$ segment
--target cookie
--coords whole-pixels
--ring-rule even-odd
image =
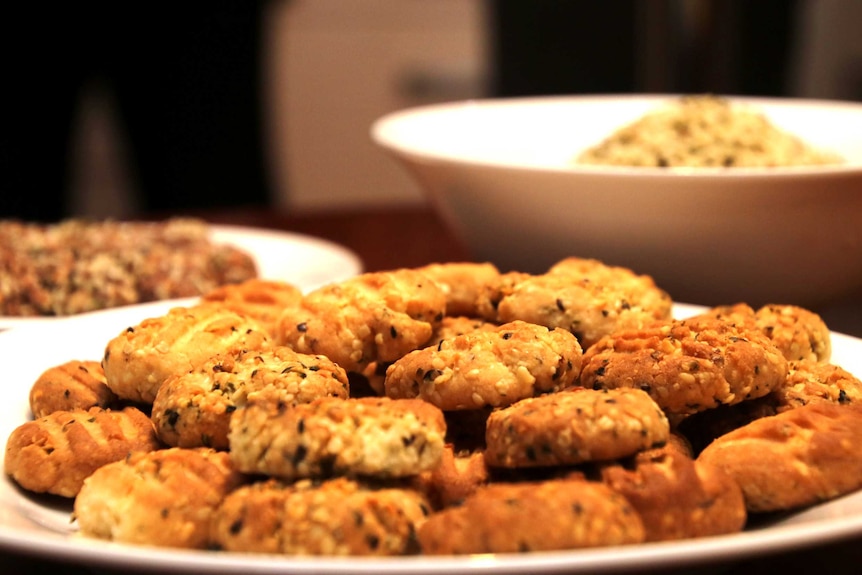
[[[581,365],[582,351],[577,339],[568,331],[549,328],[521,321],[501,325],[493,331],[477,331],[443,340],[435,346],[412,352],[392,364],[387,370],[384,386],[386,395],[395,398],[420,398],[433,404],[444,410],[472,410],[487,407],[503,407],[525,398],[571,386],[578,376]]]
[[[289,485],[275,480],[264,481],[241,487],[227,496],[215,515],[211,530],[211,546],[225,551],[282,554],[297,556],[395,556],[414,554],[418,551],[415,534],[419,525],[424,522],[429,512],[429,504],[418,491],[398,486],[373,486],[343,477],[317,483],[306,479]]]
[[[190,371],[169,376],[159,389],[153,403],[151,415],[160,439],[168,445],[183,447],[210,447],[227,450],[229,446],[228,433],[232,413],[257,394],[268,393],[285,404],[306,403],[319,397],[349,397],[349,385],[346,372],[326,357],[298,353],[284,346],[274,346],[265,350],[239,350],[217,355]]]
[[[622,462],[603,463],[600,467],[600,477],[603,482],[626,499],[635,509],[643,521],[646,541],[669,541],[740,532],[744,528],[747,518],[746,506],[741,489],[732,477],[720,469],[702,461],[695,461],[675,447],[646,450]]]
[[[488,484],[490,477],[489,470],[485,463],[483,451],[468,452],[455,450],[451,444],[446,444],[439,464],[429,470],[418,475],[413,484],[424,493],[435,509],[442,509],[453,506],[459,505],[482,485]]]
[[[862,487],[862,448],[858,439],[862,433],[862,404],[843,405],[830,402],[813,402],[773,416],[760,418],[717,438],[700,453],[697,460],[722,469],[740,485],[749,512],[769,512],[795,509],[829,500]]]
[[[302,291],[295,285],[282,281],[258,278],[253,278],[237,284],[229,284],[221,286],[207,292],[201,296],[200,305],[215,305],[251,318],[257,321],[270,337],[275,337],[278,332],[279,319],[286,309],[296,306],[300,303],[302,296]]]
[[[677,416],[684,416],[715,407],[763,396],[784,384],[788,367],[787,360],[765,335],[758,330],[716,318],[702,317],[676,321],[637,330],[624,330],[605,337],[585,352],[580,379],[581,386],[595,389],[634,388],[645,390],[667,414]]]
[[[639,275],[627,268],[607,265],[597,260],[574,258],[567,258],[555,264],[544,274],[530,276],[515,284],[497,305],[497,321],[501,323],[521,320],[549,327],[565,329],[575,334],[584,350],[603,336],[618,330],[643,327],[659,321],[670,321],[672,300],[666,292],[658,287],[650,276]]]
[[[121,410],[105,410],[95,407],[89,410],[55,411],[44,417],[24,423],[13,430],[7,440],[4,464],[6,473],[23,488],[31,492],[46,493],[71,498],[78,493],[86,477],[105,464],[122,459],[135,452],[147,452],[159,449],[160,445],[148,416],[132,406]]]
[[[230,422],[229,444],[233,461],[241,471],[292,480],[300,478],[325,478],[342,475],[390,478],[416,475],[437,465],[442,454],[446,429],[442,411],[421,400],[395,400],[387,398],[367,398],[355,399],[321,398],[308,403],[291,406],[276,398],[262,395],[248,400],[246,406],[234,412]]]
[[[419,528],[417,535],[422,552],[429,555],[455,555],[563,550],[638,543],[644,540],[644,529],[640,517],[625,499],[603,484],[576,479],[557,479],[538,482],[494,483],[479,488],[459,506],[448,508],[433,514]]]
[[[561,466],[626,457],[642,450],[666,444],[669,437],[669,424],[665,415],[649,395],[638,389],[621,388],[610,390],[573,389],[522,400],[510,406],[491,412],[487,421],[485,460],[488,465],[511,468]]]
[[[488,292],[497,288],[501,280],[501,274],[495,265],[489,262],[451,262],[428,264],[417,269],[441,286],[446,296],[446,314],[450,316],[465,316],[473,318],[482,317],[481,305]]]
[[[843,404],[862,402],[862,381],[842,368],[833,364],[810,360],[796,362],[791,362],[783,385],[763,397],[730,405],[722,406],[695,414],[680,423],[679,429],[688,436],[698,451],[718,437],[759,418],[778,414],[814,402],[822,401]]]
[[[209,542],[209,526],[211,517],[228,493],[242,483],[244,478],[232,468],[227,454],[204,448],[196,449],[169,448],[147,453],[134,453],[127,458],[102,466],[86,479],[74,502],[74,514],[81,535],[115,542],[176,548],[205,549]]]
[[[803,307],[791,305],[769,304],[755,310],[745,303],[714,307],[699,315],[716,317],[742,325],[753,327],[764,333],[789,361],[807,361],[828,362],[831,356],[831,334],[826,324],[818,314]]]
[[[108,387],[121,399],[148,404],[152,403],[160,386],[171,375],[187,372],[216,354],[235,349],[261,349],[269,344],[265,331],[257,322],[231,311],[212,306],[175,307],[165,315],[147,319],[123,331],[107,343],[102,362]]]
[[[118,398],[107,386],[103,368],[99,361],[79,360],[72,360],[47,369],[37,379],[32,386],[29,395],[30,408],[34,418],[39,419],[55,411],[87,410],[93,407],[107,408],[116,402]]]
[[[424,274],[411,268],[391,271],[366,273],[341,282],[324,286],[305,295],[299,307],[286,311],[280,320],[278,342],[302,353],[325,355],[348,371],[364,374],[374,362],[388,363],[426,344],[446,312],[446,295],[442,288]]]

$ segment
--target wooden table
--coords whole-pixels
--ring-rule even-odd
[[[237,210],[229,212],[186,214],[206,217],[210,222],[270,228],[317,236],[339,243],[353,250],[362,259],[367,272],[404,267],[413,267],[437,261],[465,261],[470,259],[470,253],[450,232],[442,221],[430,209],[409,207],[358,212],[292,215],[256,210]],[[858,572],[862,559],[862,536],[853,539],[782,554],[771,554],[765,549],[763,558],[714,564],[700,568],[712,573],[793,573],[807,570],[833,574]],[[126,568],[115,571],[101,567],[73,565],[13,550],[0,550],[0,573],[7,575],[21,575],[53,572],[76,575],[99,573],[130,573]],[[841,302],[835,302],[822,308],[834,329],[834,321],[840,322],[841,330],[862,337],[862,294]],[[682,567],[678,570],[666,570],[662,572],[690,572],[694,568]]]

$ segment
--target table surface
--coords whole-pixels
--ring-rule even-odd
[[[338,243],[351,249],[362,259],[366,271],[375,271],[404,267],[413,267],[433,262],[470,261],[471,254],[432,210],[425,207],[404,207],[347,212],[326,212],[300,215],[250,209],[225,212],[201,212],[184,214],[203,217],[210,222],[277,229],[321,237]],[[763,558],[705,567],[710,573],[783,573],[817,569],[829,573],[856,573],[862,560],[862,537],[851,540],[777,555],[765,553]],[[112,572],[102,568],[95,571],[86,566],[60,564],[48,559],[0,549],[0,573],[12,575],[58,571],[75,575]],[[816,309],[834,330],[862,337],[862,292],[840,302],[834,302]]]

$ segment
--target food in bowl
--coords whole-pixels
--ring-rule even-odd
[[[842,163],[842,159],[836,154],[823,151],[807,144],[799,137],[777,127],[754,106],[733,103],[725,98],[708,95],[684,96],[651,111],[636,121],[618,130],[598,144],[589,148],[576,157],[576,162],[584,164],[665,167],[756,167],[797,166]]]
[[[41,224],[10,220],[0,221],[0,315],[17,317],[38,316],[63,316],[126,305],[176,298],[197,296],[220,285],[238,283],[258,275],[257,264],[251,255],[234,246],[217,244],[210,240],[206,223],[197,219],[174,218],[162,222],[122,221],[94,221],[71,219],[52,224]]]

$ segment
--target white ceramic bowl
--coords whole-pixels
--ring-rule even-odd
[[[711,305],[745,300],[753,305],[782,302],[809,306],[841,296],[862,285],[862,103],[728,97],[763,112],[774,125],[797,135],[811,145],[836,152],[847,160],[840,166],[780,168],[641,168],[574,165],[576,154],[677,95],[548,97],[469,101],[407,109],[380,118],[371,128],[372,139],[406,166],[454,229],[459,232],[476,259],[492,261],[502,269],[539,272],[566,256],[592,257],[651,276],[677,300]]]

